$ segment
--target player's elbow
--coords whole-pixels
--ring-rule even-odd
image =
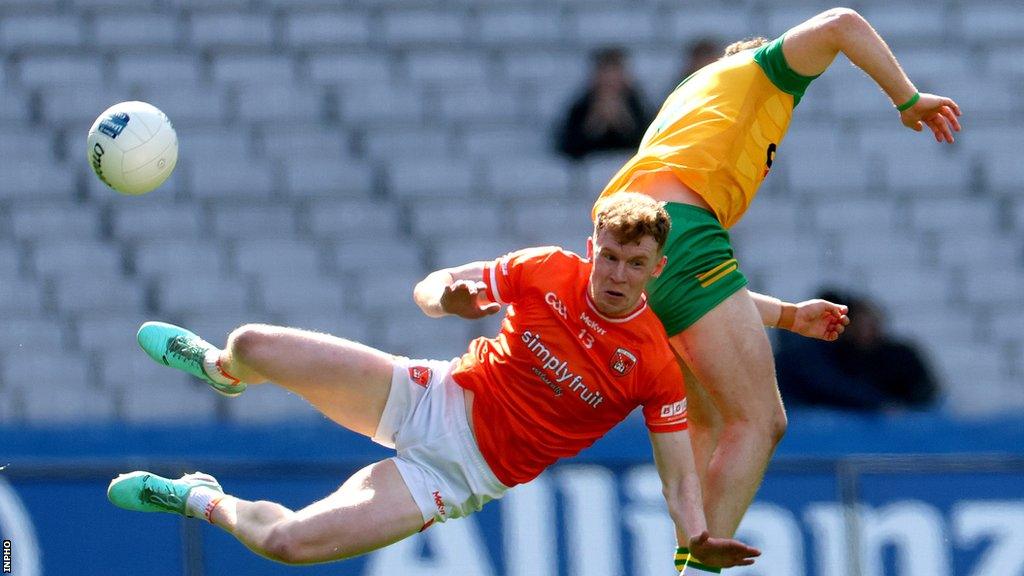
[[[311,563],[311,559],[305,546],[294,535],[286,524],[280,523],[270,528],[265,537],[261,547],[264,555],[272,560],[291,565],[299,565]]]
[[[850,8],[842,7],[836,7],[819,14],[816,18],[820,21],[819,28],[824,33],[828,35],[835,41],[837,45],[842,45],[845,39],[853,32],[864,28],[867,24],[866,20],[856,11]]]

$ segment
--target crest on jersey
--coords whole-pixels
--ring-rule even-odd
[[[633,369],[637,362],[637,357],[631,352],[624,348],[618,347],[612,356],[610,364],[611,370],[619,376],[625,376]]]
[[[418,385],[425,388],[428,384],[432,377],[432,371],[430,368],[422,366],[413,366],[408,368],[410,379]]]

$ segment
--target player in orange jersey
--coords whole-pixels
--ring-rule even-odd
[[[230,533],[256,553],[282,562],[300,564],[342,559],[370,551],[412,535],[433,523],[468,515],[517,484],[531,480],[557,460],[574,455],[608,431],[637,407],[642,407],[668,507],[681,541],[704,560],[720,566],[748,565],[759,552],[735,540],[709,537],[689,439],[683,377],[661,324],[648,306],[643,287],[666,265],[662,250],[671,223],[661,203],[639,194],[621,194],[600,204],[586,259],[554,247],[521,250],[489,262],[476,262],[431,273],[415,287],[414,298],[427,315],[478,318],[509,306],[498,336],[473,340],[466,355],[451,361],[411,360],[328,335],[261,325],[246,325],[232,332],[223,351],[184,329],[162,323],[147,323],[139,330],[139,343],[156,361],[197,375],[223,394],[238,395],[249,385],[270,380],[302,396],[333,421],[397,450],[397,456],[366,466],[328,497],[296,512],[276,503],[247,501],[225,494],[215,478],[198,472],[173,481],[141,470],[113,479],[107,493],[113,503],[129,510],[170,512],[205,518]]]
[[[762,325],[782,327],[809,336],[833,341],[848,321],[845,306],[798,306],[747,291],[726,231],[747,209],[780,149],[795,106],[812,80],[825,71],[840,51],[870,76],[891,99],[904,126],[920,132],[927,125],[937,141],[953,143],[953,132],[960,130],[958,105],[949,98],[917,92],[884,41],[857,12],[839,7],[810,18],[769,43],[765,38],[734,44],[721,59],[702,68],[683,81],[669,97],[647,131],[636,155],[614,176],[601,195],[608,198],[624,191],[639,192],[666,202],[674,226],[666,247],[668,266],[648,287],[651,306],[663,323],[687,369],[693,444],[705,497],[705,510],[712,535],[729,537],[735,532],[763,477],[768,462],[788,423],[777,388],[770,346]],[[830,323],[807,314],[826,314]],[[683,560],[692,559],[684,549]]]

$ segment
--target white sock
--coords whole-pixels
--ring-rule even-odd
[[[221,350],[215,347],[211,347],[206,353],[204,357],[203,367],[206,375],[219,384],[230,385],[236,385],[240,383],[238,379],[233,377],[222,370],[220,363]]]
[[[215,506],[223,499],[228,497],[222,492],[206,486],[198,486],[190,491],[186,503],[186,516],[202,518],[210,521],[210,514]]]

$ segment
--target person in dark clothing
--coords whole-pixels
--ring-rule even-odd
[[[626,55],[621,48],[605,48],[595,53],[593,58],[594,68],[587,90],[572,104],[562,126],[558,144],[561,151],[574,159],[580,159],[593,152],[635,149],[639,144],[649,120],[639,90],[635,88],[627,68]]]
[[[879,308],[868,300],[827,291],[819,298],[848,303],[851,322],[842,338],[835,342],[813,341],[783,332],[779,334],[776,358],[777,379],[784,399],[789,405],[805,405],[867,411],[897,408],[920,409],[929,407],[937,400],[939,389],[933,374],[922,355],[913,344],[892,338],[885,331],[884,318]]]

